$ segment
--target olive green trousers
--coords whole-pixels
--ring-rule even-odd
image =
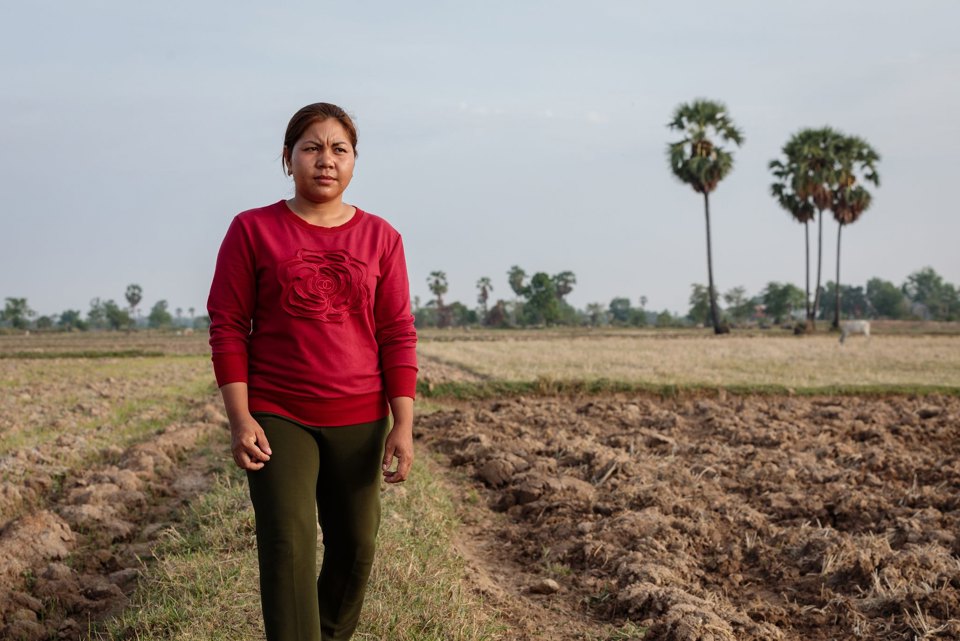
[[[273,455],[261,470],[247,472],[250,494],[255,513],[262,607],[267,641],[346,641],[351,637],[357,625],[375,552],[376,536],[380,521],[380,472],[388,419],[341,427],[308,427],[274,414],[258,413],[253,415],[264,430]],[[318,578],[316,566],[318,512],[323,544],[323,559]]]

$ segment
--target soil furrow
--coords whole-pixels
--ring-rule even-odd
[[[0,532],[0,637],[30,641],[61,638],[79,638],[87,631],[89,622],[118,611],[126,605],[145,561],[149,557],[156,538],[175,517],[183,504],[210,484],[204,458],[196,453],[205,440],[225,428],[226,420],[211,397],[193,404],[183,420],[162,427],[151,437],[124,449],[112,447],[94,467],[63,469],[57,488],[42,488],[39,502],[43,507],[21,515],[7,523]]]

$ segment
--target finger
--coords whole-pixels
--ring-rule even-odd
[[[397,456],[398,461],[397,470],[392,472],[385,472],[384,476],[387,483],[398,483],[406,480],[412,465],[412,456],[398,453]]]
[[[396,448],[391,443],[387,443],[383,460],[382,465],[384,472],[388,472],[393,460]]]
[[[234,455],[235,462],[240,469],[255,471],[262,468],[264,464],[251,459],[249,455],[244,451],[241,450]]]
[[[264,431],[261,428],[257,433],[257,442],[259,445],[260,449],[268,455],[272,455],[272,451]]]
[[[256,441],[244,444],[244,450],[251,460],[256,461],[268,461],[270,458],[269,454],[263,451]]]

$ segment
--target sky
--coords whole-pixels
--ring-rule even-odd
[[[354,116],[359,132],[358,161],[344,200],[387,219],[404,237],[412,294],[427,302],[429,272],[442,269],[450,282],[446,299],[476,305],[478,278],[491,278],[494,298],[513,299],[505,274],[513,264],[533,273],[573,271],[578,281],[568,300],[577,307],[623,295],[652,309],[686,313],[692,284],[707,282],[703,198],[671,176],[665,146],[678,135],[665,127],[677,105],[702,97],[722,101],[745,136],[731,173],[711,196],[714,272],[720,293],[740,285],[755,295],[770,281],[804,283],[803,229],[769,196],[769,163],[796,130],[827,125],[864,138],[879,152],[881,185],[860,221],[843,231],[841,282],[858,286],[877,276],[900,285],[910,273],[930,265],[948,281],[960,285],[960,224],[955,183],[960,165],[960,3],[950,0],[660,2],[603,0],[587,3],[556,0],[285,2],[36,1],[0,4],[0,297],[24,297],[42,315],[87,308],[94,296],[123,303],[127,284],[142,285],[144,314],[158,300],[203,314],[219,244],[233,215],[292,196],[292,185],[279,166],[283,134],[289,117],[303,105],[317,101],[336,102]],[[837,226],[829,216],[824,225],[823,282],[834,279]]]

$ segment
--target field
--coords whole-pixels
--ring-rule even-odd
[[[830,333],[798,338],[779,332],[713,337],[703,332],[603,331],[427,332],[422,335],[418,474],[410,484],[386,490],[380,557],[358,639],[701,640],[960,639],[960,335],[952,328],[887,327],[868,340],[858,336],[841,347]],[[0,614],[3,639],[260,639],[252,522],[242,477],[228,464],[226,423],[216,394],[203,337],[142,334],[0,336]]]

